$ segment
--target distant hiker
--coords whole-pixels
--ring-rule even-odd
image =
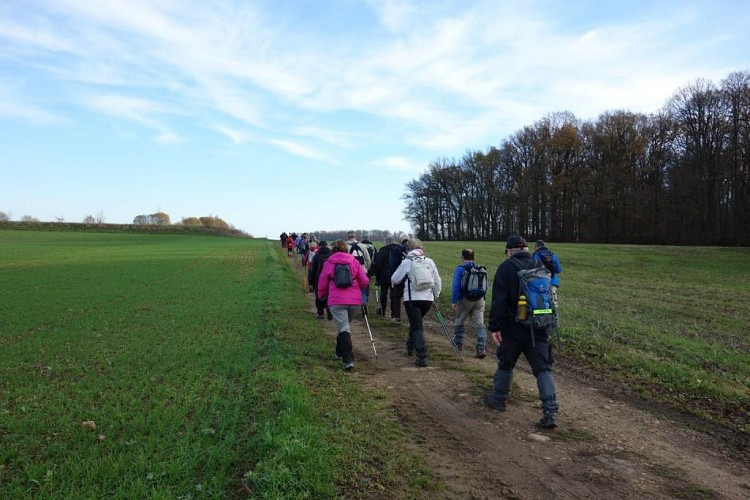
[[[399,237],[399,244],[392,249],[389,258],[389,267],[392,273],[398,268],[404,259],[407,253],[407,244],[409,240],[409,236],[403,233]],[[401,323],[401,303],[404,293],[404,283],[397,283],[392,281],[391,316],[391,321],[395,323]]]
[[[332,252],[326,240],[320,241],[318,249],[315,256],[312,260],[311,275],[310,273],[309,283],[316,295],[315,303],[317,312],[317,319],[323,319],[323,314],[327,309],[327,303],[325,297],[321,297],[318,292],[318,288],[319,278],[326,260],[331,256]],[[328,310],[328,312],[328,320],[333,319]]]
[[[337,330],[336,357],[342,359],[344,370],[351,370],[354,366],[353,351],[350,332],[350,323],[357,312],[361,310],[362,302],[362,290],[368,286],[369,282],[365,269],[348,251],[348,245],[342,240],[336,240],[333,246],[333,254],[326,260],[318,282],[318,296],[327,298],[327,303],[336,325]]]
[[[553,428],[557,426],[556,419],[559,407],[556,397],[555,383],[551,372],[553,361],[548,328],[534,330],[534,341],[532,342],[529,327],[519,323],[516,315],[518,311],[519,286],[518,269],[533,269],[538,266],[528,249],[525,238],[514,235],[507,240],[505,253],[508,258],[498,266],[493,283],[489,325],[492,336],[497,345],[498,367],[494,375],[494,390],[484,395],[483,401],[489,407],[499,411],[505,411],[510,394],[514,367],[522,352],[525,356],[536,378],[543,415],[537,426],[543,428]]]
[[[286,232],[282,232],[280,236],[281,244],[282,248],[286,248],[286,241],[288,238],[288,236]]]
[[[306,262],[307,254],[310,248],[310,246],[308,242],[308,238],[306,234],[303,234],[301,237],[300,242],[298,246],[298,253],[301,259],[301,263],[303,267],[306,267]]]
[[[390,255],[394,248],[400,248],[400,245],[393,243],[392,237],[386,237],[384,242],[385,246],[378,250],[375,256],[371,270],[376,280],[377,285],[380,287],[379,306],[376,313],[384,317],[388,303],[388,293],[391,286],[391,276],[395,269],[390,267]],[[393,311],[400,310],[400,302],[396,302],[393,298],[394,294],[391,292],[391,317],[394,317],[398,314]]]
[[[456,313],[453,342],[458,350],[462,349],[465,330],[464,323],[469,316],[474,326],[476,339],[476,358],[482,358],[486,357],[486,344],[487,334],[484,324],[484,312],[485,306],[484,293],[476,291],[473,286],[469,291],[472,273],[479,273],[479,279],[484,279],[484,286],[486,287],[487,274],[484,268],[476,266],[474,262],[474,250],[466,248],[462,252],[463,261],[454,271],[452,283],[451,306]]]
[[[347,233],[347,242],[349,252],[364,268],[369,278],[369,271],[372,261],[369,253],[364,243],[359,243],[357,240],[355,231],[351,230]],[[369,286],[362,290],[362,302],[366,308],[367,307],[369,292]]]
[[[421,241],[417,239],[410,239],[407,244],[408,254],[391,277],[392,284],[404,283],[405,287],[404,296],[404,305],[409,323],[409,334],[406,346],[408,355],[412,356],[416,350],[417,359],[415,364],[420,367],[427,367],[427,354],[423,326],[423,319],[440,293],[442,282],[433,260],[425,256]]]
[[[312,264],[318,250],[319,246],[315,240],[310,243],[310,247],[305,257],[307,278],[308,287],[308,291],[313,292],[314,290],[311,284]]]
[[[287,254],[288,257],[291,258],[293,257],[293,252],[295,240],[293,238],[289,237],[286,242]]]
[[[560,284],[560,280],[558,275],[563,271],[562,267],[557,255],[550,251],[543,240],[537,240],[535,243],[535,251],[533,255],[534,259],[540,262],[552,273],[551,287],[550,293],[556,310],[558,299],[557,291]]]

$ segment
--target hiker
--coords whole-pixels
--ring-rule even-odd
[[[391,322],[401,324],[401,303],[404,293],[404,284],[391,281],[392,286],[391,297]],[[389,258],[389,267],[392,273],[398,268],[404,259],[407,253],[406,249],[409,239],[408,235],[402,233],[399,237],[399,244],[392,249]]]
[[[350,330],[350,324],[356,314],[362,306],[362,290],[368,286],[369,282],[364,268],[354,256],[348,252],[347,243],[342,240],[336,240],[332,249],[332,255],[326,260],[318,282],[318,295],[322,298],[327,298],[327,303],[336,325],[337,330],[336,357],[342,359],[343,370],[349,371],[354,367],[354,362]]]
[[[328,309],[326,300],[318,294],[318,288],[319,278],[324,264],[332,253],[332,252],[326,240],[321,240],[319,244],[315,257],[312,261],[311,273],[310,274],[309,283],[316,295],[315,302],[318,319],[323,319],[323,314],[325,310],[329,320],[333,319]]]
[[[363,241],[361,244],[357,240],[355,231],[349,230],[347,234],[347,240],[348,250],[364,268],[369,277],[369,271],[372,261],[369,253]],[[369,292],[369,286],[362,290],[362,302],[365,308],[367,307]]]
[[[558,275],[562,272],[562,267],[557,255],[547,248],[545,243],[542,239],[535,242],[535,251],[533,254],[534,259],[542,263],[550,272],[552,276],[550,293],[556,310],[557,310],[558,300],[557,290],[560,285],[560,280]]]
[[[317,253],[319,245],[315,240],[310,243],[310,247],[305,256],[307,279],[308,287],[307,291],[311,292],[315,291],[311,284],[312,270],[312,264],[315,257]]]
[[[472,268],[481,269],[486,279],[486,272],[481,268],[477,268],[474,262],[474,250],[467,248],[462,251],[463,262],[456,267],[453,275],[451,301],[451,307],[456,314],[454,326],[454,337],[453,341],[458,351],[462,350],[465,330],[464,324],[467,318],[471,317],[474,326],[476,339],[476,352],[475,357],[480,359],[486,357],[486,345],[487,333],[483,323],[485,305],[484,294],[476,298],[463,288],[468,285],[469,274]]]
[[[485,394],[483,400],[488,407],[500,411],[505,411],[511,388],[514,367],[522,352],[530,365],[537,382],[542,411],[542,418],[536,425],[541,428],[553,428],[557,426],[556,419],[559,407],[557,402],[554,379],[551,371],[553,362],[549,333],[547,328],[533,330],[534,338],[532,342],[530,328],[517,322],[519,287],[518,269],[534,269],[537,265],[529,250],[525,238],[513,234],[507,241],[505,253],[508,258],[498,266],[493,282],[489,326],[492,337],[497,345],[498,367],[494,375],[494,390]]]
[[[286,232],[282,232],[280,236],[281,246],[282,248],[286,248],[286,241],[288,238],[288,236]]]
[[[407,355],[412,356],[416,350],[417,358],[415,364],[420,367],[427,367],[427,354],[423,326],[423,319],[441,292],[441,279],[433,260],[425,256],[421,241],[417,239],[410,239],[407,243],[407,255],[391,277],[391,283],[396,284],[401,283],[405,285],[404,296],[404,305],[409,323],[409,333],[407,343]]]
[[[289,237],[286,242],[287,254],[288,257],[291,258],[293,257],[293,252],[295,240],[293,238]]]
[[[392,237],[386,237],[384,241],[385,246],[378,250],[375,256],[371,270],[376,280],[376,284],[380,287],[379,302],[379,306],[376,312],[377,315],[384,316],[388,302],[389,290],[391,286],[391,276],[395,268],[390,268],[390,253],[396,248],[400,248],[399,244],[393,243]],[[396,302],[392,299],[395,294],[391,293],[391,317],[396,316],[395,310],[400,308],[400,302]]]
[[[301,260],[301,264],[304,268],[306,265],[306,259],[307,253],[310,248],[307,236],[305,232],[300,238],[299,243],[297,247],[297,251],[300,256]]]

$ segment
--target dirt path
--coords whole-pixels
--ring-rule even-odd
[[[472,342],[468,336],[463,363],[455,357],[440,326],[430,313],[426,322],[429,363],[428,368],[417,368],[404,352],[408,324],[395,325],[371,313],[370,322],[379,352],[375,360],[366,328],[361,318],[354,321],[352,336],[356,367],[350,376],[359,377],[366,384],[385,393],[402,424],[414,437],[417,450],[444,481],[446,498],[516,498],[520,499],[573,498],[750,498],[750,465],[746,458],[706,435],[607,395],[560,363],[556,364],[555,375],[561,409],[559,417],[560,427],[552,431],[537,431],[534,426],[540,415],[536,384],[523,357],[515,371],[514,390],[508,411],[502,414],[481,405],[481,395],[490,388],[496,362],[493,355],[481,360],[470,357]],[[335,343],[335,326],[324,320],[323,328]],[[312,293],[308,295],[312,315],[314,310]]]

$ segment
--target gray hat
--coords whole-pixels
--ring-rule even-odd
[[[347,236],[349,237],[356,236],[356,234],[354,230],[350,230],[347,232]]]
[[[402,242],[409,239],[408,235],[404,233],[402,233],[399,237],[399,242]]]
[[[392,244],[393,240],[392,237],[388,236],[386,237],[385,237],[384,241],[386,245]]]

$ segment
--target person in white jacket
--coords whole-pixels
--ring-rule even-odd
[[[406,346],[408,355],[412,356],[416,351],[417,358],[415,364],[420,367],[427,367],[427,353],[422,320],[440,294],[442,282],[434,261],[426,256],[423,250],[421,241],[417,239],[410,239],[407,244],[407,255],[390,278],[393,285],[404,283],[404,306],[409,322],[409,334]]]

